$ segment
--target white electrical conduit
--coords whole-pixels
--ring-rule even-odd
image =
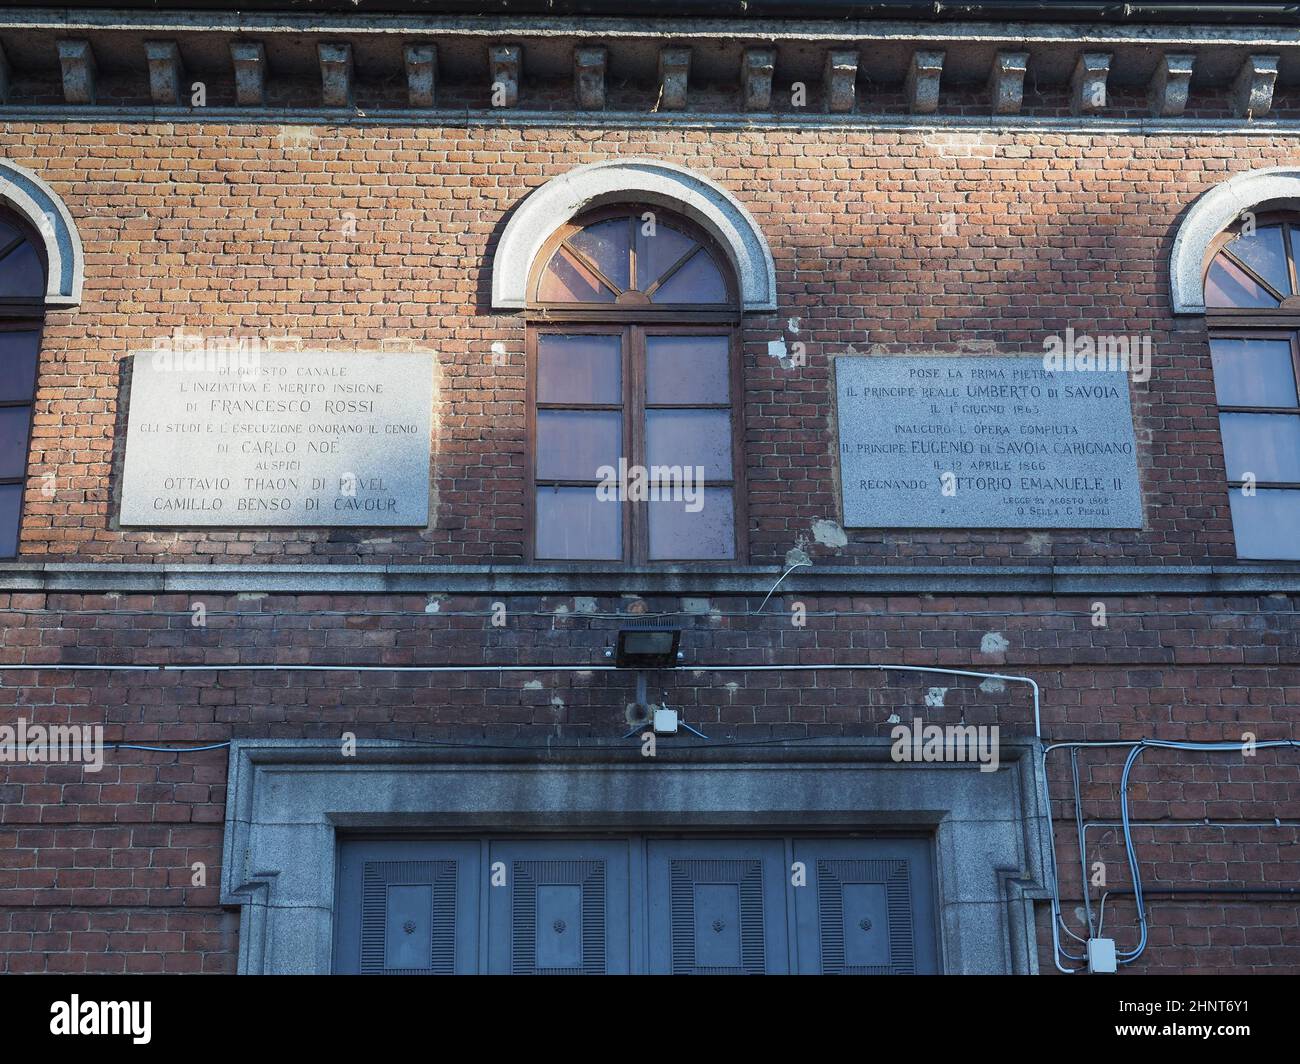
[[[127,671],[150,672],[219,671],[386,672],[410,673],[547,672],[574,673],[589,672],[630,672],[634,670],[607,665],[574,666],[536,665],[442,665],[420,666],[376,665],[289,665],[265,664],[157,665],[78,664],[49,663],[45,664],[0,664],[0,671]],[[679,665],[662,671],[724,672],[815,671],[900,671],[958,676],[1029,684],[1032,691],[1035,737],[1041,739],[1040,691],[1037,682],[1030,677],[936,667],[928,667],[894,664],[799,664],[772,665]]]
[[[1128,741],[1082,742],[1065,742],[1048,745],[1043,752],[1043,780],[1045,809],[1053,844],[1051,848],[1052,926],[1055,965],[1062,973],[1073,974],[1087,968],[1067,968],[1061,964],[1061,956],[1072,961],[1086,961],[1086,957],[1073,955],[1062,947],[1059,931],[1064,927],[1058,885],[1054,833],[1047,787],[1047,757],[1053,750],[1091,748],[1128,748],[1130,752],[1126,760],[1121,781],[1121,821],[1126,853],[1138,908],[1139,942],[1136,949],[1117,954],[1120,964],[1132,964],[1146,948],[1148,925],[1144,909],[1140,871],[1131,833],[1132,822],[1128,810],[1128,783],[1133,765],[1144,750],[1150,748],[1172,749],[1195,752],[1228,752],[1241,750],[1245,744],[1240,742],[1141,739]],[[1254,748],[1300,748],[1300,740],[1258,740],[1253,743]],[[1085,882],[1087,874],[1085,858],[1082,870]],[[1075,939],[1079,937],[1065,928]]]

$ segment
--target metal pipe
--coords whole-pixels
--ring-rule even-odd
[[[1143,887],[1143,895],[1155,894],[1172,895],[1289,895],[1300,894],[1300,887],[1288,886],[1280,887],[1175,887],[1157,888]],[[1135,891],[1131,888],[1113,888],[1106,891],[1106,897],[1111,894],[1134,895]]]

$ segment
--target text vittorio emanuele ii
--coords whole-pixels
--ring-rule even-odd
[[[974,358],[878,358],[837,360],[841,463],[847,520],[853,525],[895,527],[1131,527],[1141,522],[1127,381],[1121,372],[1060,373],[1046,370],[1035,359]],[[869,373],[861,373],[854,362],[869,363]]]

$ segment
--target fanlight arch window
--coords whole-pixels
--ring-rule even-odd
[[[740,309],[735,278],[725,256],[707,235],[688,222],[654,207],[626,206],[590,212],[561,227],[539,254],[529,285],[528,330],[532,557],[539,560],[597,560],[642,563],[740,559],[744,525],[739,413],[741,379],[737,333]]]
[[[1249,215],[1213,242],[1204,282],[1215,386],[1237,552],[1244,559],[1300,560],[1300,391],[1300,285],[1296,268],[1300,261],[1300,214]]]
[[[40,237],[19,216],[0,208],[0,558],[16,556],[22,516],[46,288],[46,265]]]
[[[582,222],[566,226],[542,257],[546,260],[535,288],[535,306],[638,307],[662,312],[676,306],[726,308],[735,306],[734,285],[719,263],[718,252],[707,239],[678,220],[664,218],[660,212],[648,209],[640,212],[625,210],[599,213]]]

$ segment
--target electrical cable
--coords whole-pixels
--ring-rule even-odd
[[[1242,751],[1244,743],[1198,743],[1156,740],[1142,740],[1128,755],[1121,779],[1121,817],[1139,924],[1140,938],[1135,949],[1117,954],[1118,962],[1129,964],[1135,962],[1145,949],[1148,941],[1148,926],[1139,863],[1132,838],[1129,808],[1129,780],[1133,767],[1146,749],[1159,748],[1207,752]],[[1284,748],[1300,749],[1300,740],[1275,740],[1252,743],[1253,748]]]
[[[769,590],[755,613],[757,614],[761,613],[768,601],[782,581],[796,568],[803,566],[811,566],[811,561],[797,561],[787,569],[778,579]]]

